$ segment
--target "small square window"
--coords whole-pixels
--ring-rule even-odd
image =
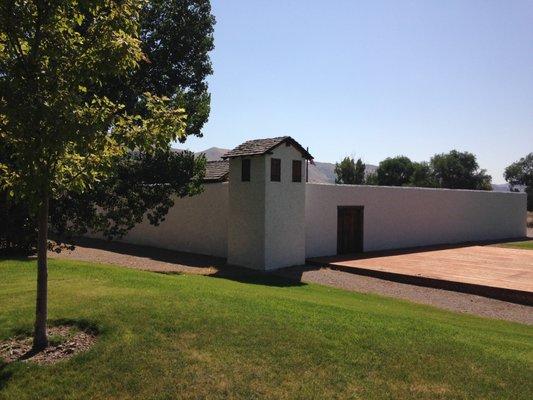
[[[281,159],[272,158],[271,161],[271,181],[276,182],[280,182],[281,178]]]
[[[293,160],[292,163],[292,181],[295,182],[301,182],[302,180],[302,161],[300,160]]]
[[[242,167],[241,175],[241,179],[244,183],[246,180],[246,182],[250,181],[251,159],[242,159],[242,163],[241,167]]]

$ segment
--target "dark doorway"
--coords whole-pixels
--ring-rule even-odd
[[[337,240],[337,254],[346,254],[363,252],[363,230],[364,210],[364,206],[338,206]]]

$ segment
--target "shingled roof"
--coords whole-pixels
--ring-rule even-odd
[[[289,143],[302,153],[303,157],[310,160],[313,158],[306,149],[305,149],[297,142],[289,136],[284,136],[280,137],[263,139],[258,139],[247,141],[228,152],[221,157],[224,159],[247,156],[262,155],[268,153],[283,143]]]
[[[206,164],[206,169],[204,178],[204,182],[207,183],[222,182],[227,180],[229,172],[229,160],[222,160],[220,161],[208,161]]]

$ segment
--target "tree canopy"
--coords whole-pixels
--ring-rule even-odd
[[[0,127],[2,145],[6,147],[9,160],[2,164],[2,187],[9,188],[12,195],[23,197],[32,205],[41,205],[45,196],[56,196],[68,190],[82,191],[89,185],[108,174],[114,160],[126,154],[129,149],[151,152],[155,148],[168,146],[171,141],[185,136],[186,113],[171,99],[146,92],[137,94],[137,101],[146,110],[145,115],[129,113],[122,104],[105,95],[110,91],[106,84],[113,79],[126,79],[137,70],[144,57],[139,36],[139,23],[140,1],[128,1],[94,0],[81,3],[67,0],[43,1],[4,1],[0,10]]]
[[[453,150],[448,153],[437,154],[431,158],[430,164],[435,178],[439,187],[454,189],[465,189],[492,190],[491,183],[491,176],[486,174],[486,170],[480,169],[474,154],[467,152],[461,152]]]
[[[209,54],[214,47],[213,33],[215,21],[209,0],[152,0],[144,2],[140,17],[140,47],[147,61],[141,63],[129,80],[120,79],[110,86],[110,94],[117,97],[130,110],[139,110],[138,93],[150,92],[155,95],[172,98],[178,106],[184,109],[187,116],[186,122],[185,135],[178,137],[182,142],[187,135],[203,136],[201,130],[208,118],[210,110],[210,96],[206,79],[213,72]]]
[[[429,162],[413,162],[408,157],[402,156],[387,158],[380,163],[375,173],[370,174],[365,178],[365,183],[370,185],[395,186],[432,187],[436,188],[492,190],[491,179],[484,169],[480,169],[475,156],[471,153],[453,150],[448,153],[437,154],[433,156]],[[516,169],[520,167],[511,167]]]
[[[376,176],[378,185],[387,186],[402,186],[408,184],[414,169],[413,164],[409,158],[404,156],[399,156],[391,158],[387,158],[379,163],[379,165],[376,171]]]
[[[425,162],[412,162],[412,173],[409,179],[409,186],[418,187],[437,187],[437,183],[434,177],[433,171],[429,163]]]
[[[529,154],[508,166],[505,170],[504,175],[505,179],[510,185],[512,190],[517,190],[517,186],[525,186],[525,190],[527,194],[527,207],[528,211],[533,211],[533,153],[529,153]]]
[[[336,163],[334,171],[336,176],[335,182],[339,184],[363,184],[365,177],[365,171],[366,167],[360,158],[356,161],[350,157],[345,157],[340,163]]]
[[[99,219],[89,214],[93,221],[112,220],[100,227],[110,235],[127,229],[143,210],[152,207],[151,222],[158,222],[169,205],[167,194],[178,189],[170,180],[156,190],[133,174],[143,168],[154,171],[160,161],[172,164],[169,148],[171,141],[184,141],[188,134],[199,135],[209,112],[209,96],[204,78],[212,71],[207,52],[213,47],[212,34],[213,21],[208,1],[183,1],[89,0],[81,2],[73,0],[40,0],[28,1],[6,0],[0,3],[0,167],[0,188],[11,201],[21,201],[38,224],[38,267],[36,315],[34,349],[46,348],[47,286],[46,252],[48,241],[49,206],[62,207],[92,200],[91,204],[108,206]],[[123,194],[132,188],[141,189],[144,195],[135,200]],[[194,191],[190,185],[182,183],[181,189]],[[129,207],[116,208],[121,201]],[[61,227],[61,218],[55,223]]]

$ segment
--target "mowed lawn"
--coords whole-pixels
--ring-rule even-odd
[[[50,264],[49,316],[51,321],[66,319],[98,327],[101,336],[92,350],[62,363],[46,366],[18,362],[0,367],[0,399],[232,399],[399,399],[481,398],[486,399],[530,399],[533,392],[533,327],[457,314],[428,307],[371,295],[365,295],[314,285],[301,285],[274,278],[249,278],[242,281],[191,275],[166,275],[79,262],[52,260]],[[34,307],[35,265],[31,261],[0,261],[0,341],[22,330],[31,330]]]

